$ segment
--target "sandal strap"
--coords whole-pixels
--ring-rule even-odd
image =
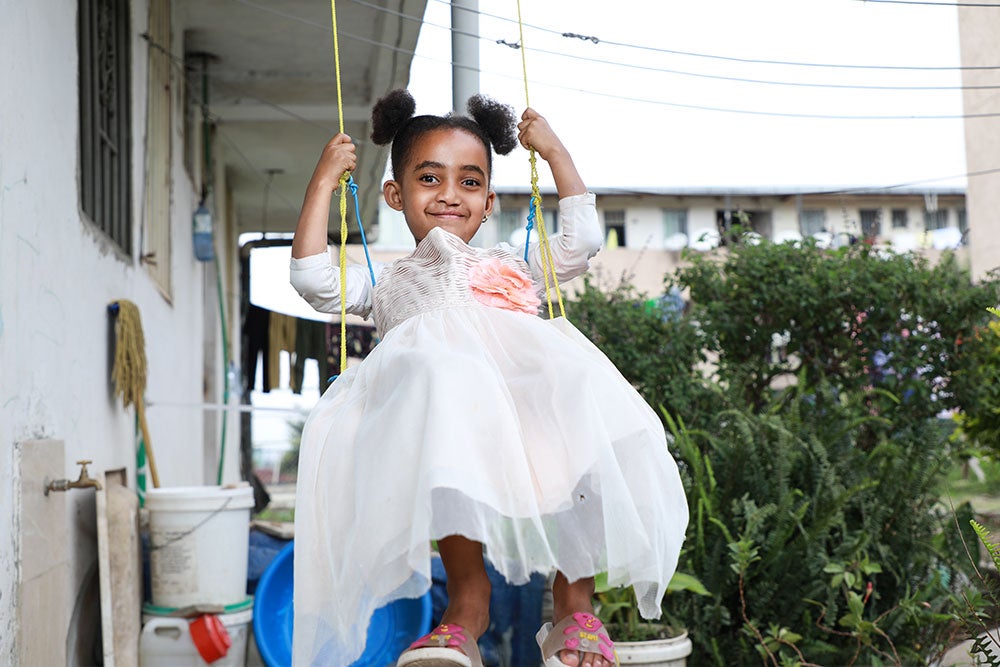
[[[617,666],[618,662],[613,643],[600,620],[591,614],[583,612],[577,612],[565,618],[553,627],[543,641],[541,647],[544,660],[548,660],[559,652],[565,650],[599,654]]]
[[[468,657],[473,667],[483,667],[482,658],[475,640],[462,626],[453,623],[449,624],[441,623],[429,633],[418,639],[411,644],[407,651],[416,650],[424,648],[436,648],[457,649]]]

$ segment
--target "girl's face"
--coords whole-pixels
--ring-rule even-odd
[[[403,212],[409,229],[418,243],[435,227],[440,227],[456,235],[468,243],[479,229],[485,216],[489,216],[494,207],[495,193],[490,190],[486,148],[476,136],[461,129],[440,129],[425,133],[414,142],[409,160],[395,180],[387,181],[383,187],[384,198],[391,208]]]

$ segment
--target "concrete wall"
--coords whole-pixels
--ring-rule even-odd
[[[38,480],[21,479],[15,443],[52,438],[64,444],[64,459],[56,464],[66,478],[78,477],[77,459],[92,459],[91,473],[125,466],[135,484],[133,413],[114,397],[110,380],[112,324],[106,306],[121,297],[137,303],[142,317],[148,361],[147,396],[154,401],[196,404],[205,399],[204,386],[219,386],[218,375],[205,370],[222,367],[221,358],[206,358],[203,339],[218,328],[214,265],[196,262],[192,249],[190,217],[196,203],[192,183],[182,167],[180,108],[174,112],[171,227],[173,288],[170,300],[158,290],[139,261],[143,196],[147,45],[139,36],[146,28],[147,14],[144,0],[132,2],[132,182],[133,248],[121,253],[82,213],[79,200],[76,1],[51,0],[13,4],[0,25],[0,38],[5,55],[0,61],[0,346],[0,664],[17,664],[26,647],[18,645],[19,629],[43,627],[50,642],[65,646],[66,664],[89,663],[81,619],[97,611],[80,602],[92,599],[96,546],[93,490],[72,490],[52,502],[65,503],[66,539],[51,558],[66,563],[69,587],[45,591],[48,598],[32,608],[65,610],[68,624],[48,618],[19,618],[23,563],[37,555],[24,552],[20,534],[36,519],[22,514],[17,490],[37,487]],[[201,409],[170,410],[153,407],[148,412],[150,433],[163,486],[198,485],[214,482],[215,472],[203,452],[218,445],[206,442],[205,423]],[[230,427],[230,443],[238,442],[237,422]],[[183,52],[179,38],[175,31],[175,52]]]

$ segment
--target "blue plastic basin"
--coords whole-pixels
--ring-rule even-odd
[[[291,667],[293,620],[293,578],[294,542],[290,542],[275,557],[260,577],[254,596],[253,629],[258,650],[267,667]],[[394,664],[399,654],[417,638],[430,631],[432,607],[431,593],[429,592],[418,599],[401,599],[376,610],[370,622],[365,649],[361,657],[350,667],[384,667]]]

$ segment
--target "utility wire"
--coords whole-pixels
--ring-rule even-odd
[[[958,178],[971,178],[991,174],[1000,173],[1000,167],[961,174],[920,180],[879,187],[871,186],[847,189],[825,191],[805,192],[799,194],[853,194],[909,187]],[[267,185],[266,173],[252,162],[222,127],[217,125],[216,132],[245,163],[262,184]],[[329,32],[329,27],[289,14],[270,9],[245,0],[232,0],[238,3]],[[147,34],[141,34],[151,46],[168,54],[171,63],[186,77],[195,74],[186,69],[184,59],[171,52],[163,46],[152,41]],[[416,54],[411,50],[401,48],[352,35],[344,35],[377,46],[405,53],[411,56],[438,62],[444,61]],[[300,116],[278,104],[248,94],[246,95],[285,113],[297,121],[328,129]],[[743,113],[739,110],[727,109],[689,105],[677,105],[650,100],[622,97],[621,99],[657,104],[664,104],[687,108],[726,112]],[[297,213],[299,207],[276,190],[276,195],[289,210]],[[803,117],[818,118],[872,118],[860,116],[833,116],[811,115]],[[959,118],[963,116],[933,116],[929,117],[907,116],[904,118]],[[237,89],[238,87],[209,74],[209,78]],[[1000,114],[975,114],[964,117],[992,117]],[[545,86],[559,87],[571,90],[577,89],[539,82],[535,82]],[[761,115],[777,115],[786,116],[790,114],[773,114],[765,112],[746,112]],[[577,91],[609,97],[620,97],[617,96],[586,91]],[[550,32],[558,32],[535,26],[527,26]],[[891,119],[904,117],[882,117],[873,118]],[[893,0],[866,0],[870,1],[889,2]],[[948,69],[946,68],[912,68],[916,69]],[[462,11],[473,11],[461,6]],[[445,0],[435,0],[447,4]],[[902,3],[904,0],[895,0]],[[361,0],[351,0],[357,2]]]
[[[609,40],[594,36],[582,35],[572,32],[567,32],[525,23],[525,27],[573,39],[582,39],[596,44],[602,44],[640,50],[692,57],[744,63],[819,68],[876,70],[931,71],[1000,70],[1000,65],[978,66],[918,66],[827,63],[746,58],[698,52],[676,50],[660,47]],[[459,6],[457,9],[516,24],[516,20],[508,17]],[[859,1],[902,2],[911,0],[861,0]],[[433,0],[441,4],[451,5],[450,0]],[[1000,6],[983,4],[978,6]],[[927,3],[942,5],[946,3]],[[359,2],[362,0],[352,0],[352,2]]]
[[[956,114],[934,114],[930,115],[908,114],[891,114],[883,115],[867,114],[851,115],[816,113],[781,112],[692,104],[609,93],[593,90],[541,81],[532,79],[533,84],[552,89],[564,90],[611,99],[683,109],[768,117],[832,120],[864,120],[868,121],[883,120],[950,120],[968,118],[981,118],[1000,117],[1000,113]],[[463,64],[423,56],[411,50],[399,48],[376,41],[341,32],[341,37],[353,38],[375,46],[403,52],[411,56],[437,62],[447,63],[454,67],[463,68],[501,78],[521,81],[520,77],[510,74],[494,72],[470,67]],[[264,8],[246,0],[232,0],[244,5],[261,9],[269,13],[318,27],[318,24],[268,8]]]
[[[1000,85],[943,86],[935,85],[889,85],[867,84],[838,84],[834,83],[785,81],[739,77],[695,72],[578,55],[534,47],[530,47],[530,51],[579,61],[638,70],[698,78],[765,85],[835,89],[922,91],[991,90],[1000,89]],[[428,21],[420,17],[377,5],[363,0],[350,0],[355,4],[423,25],[517,49],[522,48],[520,44],[455,29]],[[562,35],[588,39],[588,37],[571,33],[563,33]],[[462,7],[466,11],[473,11]]]
[[[1000,4],[990,3],[960,2],[938,2],[922,0],[860,0],[858,1],[885,4],[897,4],[918,5],[948,7],[966,7],[989,8],[1000,8]]]
[[[224,131],[222,127],[216,127],[216,133],[243,161],[249,167],[251,172],[265,187],[269,186],[267,177],[265,175],[265,170],[260,168],[252,162],[240,148],[238,144]],[[278,190],[274,190],[275,194],[288,209],[297,215],[301,207],[292,202]]]

